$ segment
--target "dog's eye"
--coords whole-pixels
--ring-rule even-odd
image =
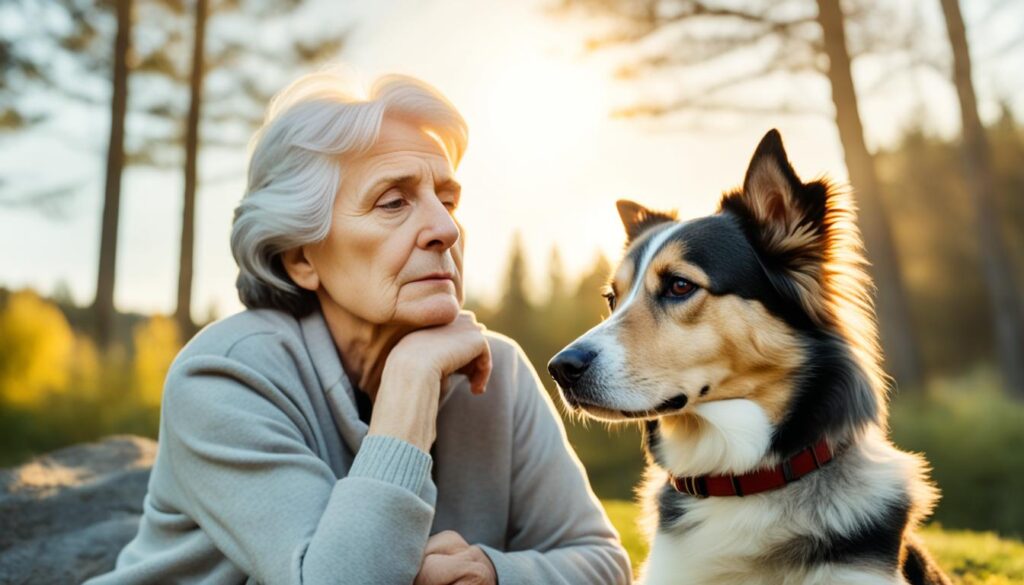
[[[610,291],[606,291],[601,294],[606,300],[610,310],[614,310],[616,303],[616,296],[614,292]]]
[[[667,296],[675,298],[683,298],[688,296],[696,290],[697,286],[684,278],[673,277],[669,283],[667,291]]]
[[[608,305],[610,310],[614,310],[616,302],[616,296],[614,292],[603,292],[602,295],[605,299]]]

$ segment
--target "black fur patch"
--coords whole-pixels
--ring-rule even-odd
[[[745,299],[757,300],[771,313],[795,328],[805,330],[812,328],[812,322],[800,304],[780,294],[762,265],[754,248],[742,229],[737,218],[728,214],[720,214],[691,221],[678,230],[672,239],[680,241],[685,249],[684,260],[701,268],[710,280],[708,292],[717,295],[733,294]]]
[[[644,450],[649,461],[663,467],[665,467],[658,453],[661,440],[658,420],[646,420],[644,424],[643,443]]]
[[[899,566],[902,541],[909,514],[909,502],[905,500],[887,506],[873,522],[850,534],[801,535],[772,547],[766,555],[764,561],[770,564],[805,567],[822,564],[870,563],[881,568],[896,570]]]
[[[771,449],[778,457],[789,457],[825,435],[840,441],[848,431],[876,418],[878,411],[877,397],[842,339],[828,333],[818,332],[805,337],[807,358],[796,379],[794,393],[784,417],[773,433]]]
[[[659,531],[664,532],[668,531],[684,516],[686,511],[684,504],[685,498],[693,497],[679,493],[673,486],[666,482],[658,495],[658,525]]]

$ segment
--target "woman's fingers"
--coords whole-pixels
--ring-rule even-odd
[[[430,537],[425,548],[425,557],[419,573],[413,585],[495,585],[497,580],[493,565],[484,552],[479,547],[469,545],[461,535],[454,531],[444,531]]]
[[[470,376],[471,390],[474,394],[481,394],[485,391],[492,369],[492,361],[489,347],[485,342],[485,349],[483,353],[474,360],[474,369],[472,375]]]
[[[466,375],[469,379],[472,394],[481,394],[486,390],[486,386],[489,379],[492,368],[492,361],[489,346],[484,339],[480,347],[480,353],[468,363],[456,372]]]
[[[435,534],[429,538],[424,551],[425,556],[433,554],[453,554],[469,547],[467,543],[460,534],[454,531],[448,530]]]
[[[451,557],[447,555],[433,554],[425,557],[418,574],[414,581],[414,585],[450,585],[459,579],[458,563]]]
[[[454,555],[440,554],[431,554],[426,556],[413,585],[491,585],[496,582],[489,578],[490,569],[467,550]]]

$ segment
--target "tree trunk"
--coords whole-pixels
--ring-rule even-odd
[[[195,13],[195,30],[190,87],[190,105],[187,121],[185,151],[183,209],[180,249],[177,300],[175,318],[182,336],[185,340],[193,334],[195,328],[191,313],[195,225],[195,205],[197,182],[197,163],[204,68],[204,55],[205,35],[208,7],[208,0],[196,0]]]
[[[104,204],[102,218],[100,252],[96,291],[93,307],[94,329],[97,342],[103,349],[109,346],[113,335],[115,274],[122,170],[124,165],[124,129],[127,107],[128,77],[127,57],[131,48],[132,0],[118,0],[116,4],[117,30],[114,46],[114,62],[112,82],[111,118],[106,170]]]
[[[972,82],[971,63],[964,22],[957,0],[940,0],[947,26],[954,62],[953,82],[956,88],[961,108],[964,159],[968,186],[974,198],[980,261],[986,281],[998,357],[1006,388],[1019,397],[1024,397],[1024,309],[1013,278],[1014,272],[1002,233],[996,201],[990,149],[978,112],[976,98]]]
[[[828,76],[831,86],[837,125],[851,184],[854,189],[859,209],[859,221],[867,253],[872,265],[872,274],[878,287],[876,302],[882,345],[886,353],[886,367],[902,389],[923,390],[922,368],[917,346],[914,341],[914,332],[897,250],[893,240],[891,225],[881,198],[881,193],[873,158],[866,146],[851,70],[851,62],[846,42],[842,9],[838,0],[818,0],[818,21],[822,29],[824,48],[829,59]]]

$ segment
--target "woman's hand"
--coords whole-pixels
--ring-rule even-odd
[[[485,327],[475,321],[475,315],[469,311],[461,311],[455,321],[443,326],[417,330],[403,337],[389,355],[385,367],[385,371],[391,366],[417,370],[426,375],[440,380],[455,372],[463,373],[469,376],[473,393],[479,394],[484,391],[490,374],[491,364],[489,348],[483,334]]]
[[[388,356],[375,400],[369,434],[392,436],[407,441],[427,453],[436,436],[436,419],[442,380],[451,373],[460,372],[469,376],[473,393],[478,394],[484,391],[491,372],[491,358],[488,345],[483,335],[484,327],[476,322],[472,312],[462,311],[455,321],[447,325],[414,331],[401,339]]]
[[[415,580],[413,585],[497,585],[497,578],[495,568],[487,555],[477,546],[471,546],[455,531],[445,531],[429,537],[420,571]]]

